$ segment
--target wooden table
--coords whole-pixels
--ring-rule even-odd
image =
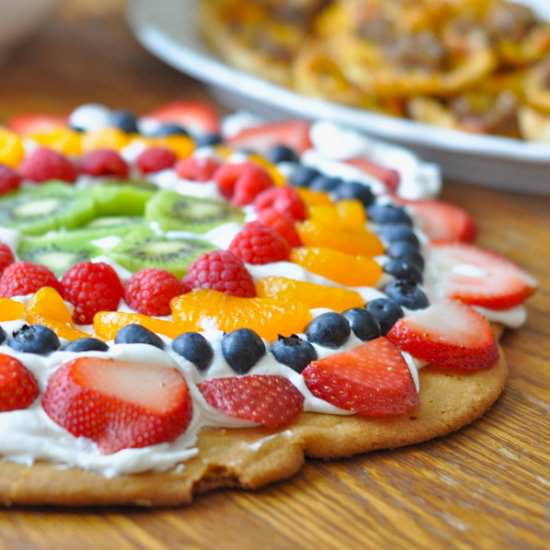
[[[359,548],[542,548],[550,537],[550,198],[517,195],[464,185],[447,184],[443,196],[469,209],[481,225],[481,242],[527,267],[541,281],[541,289],[529,303],[528,326],[505,337],[504,346],[512,371],[505,394],[481,421],[453,436],[411,448],[334,462],[311,461],[296,478],[256,492],[221,491],[197,499],[193,506],[183,509],[156,511],[115,510],[105,511],[8,510],[0,512],[0,548],[8,550],[38,548],[72,549],[125,548]],[[136,45],[117,14],[120,2],[73,1],[34,38],[0,68],[0,118],[27,111],[66,112],[82,102],[95,101],[140,112],[171,99],[206,95],[200,84],[164,66]]]

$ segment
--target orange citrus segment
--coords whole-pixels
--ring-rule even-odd
[[[23,319],[25,314],[25,308],[23,304],[11,299],[5,298],[0,298],[0,322],[5,321],[9,321]]]
[[[330,197],[327,193],[300,188],[296,189],[302,199],[308,206],[321,205],[328,205],[332,204]]]
[[[174,319],[179,324],[183,324],[186,330],[202,330],[212,327],[227,332],[240,328],[248,328],[254,331],[267,340],[275,340],[279,334],[287,336],[293,333],[302,332],[311,319],[311,315],[307,307],[300,303],[289,304],[288,302],[269,298],[245,298],[232,296],[212,290],[198,290],[175,298],[171,305]]]
[[[259,280],[256,285],[257,294],[261,297],[269,297],[278,300],[288,301],[292,303],[298,302],[310,308],[328,308],[339,312],[351,308],[364,306],[364,301],[359,293],[344,288],[330,287],[309,282],[299,281],[284,277],[277,277],[273,276],[264,278]]]
[[[194,143],[190,137],[179,135],[173,135],[155,139],[155,145],[171,149],[178,158],[183,159],[189,157],[193,153],[194,147]]]
[[[169,337],[174,338],[185,332],[186,328],[180,324],[169,321],[158,319],[141,314],[116,311],[103,311],[95,314],[93,323],[96,334],[99,338],[106,340],[113,340],[120,329],[130,324],[138,324],[152,331]]]
[[[25,150],[22,139],[16,134],[4,128],[0,128],[0,163],[4,164],[15,169],[21,162],[25,155]]]
[[[32,139],[41,145],[55,150],[67,155],[75,156],[81,154],[82,149],[81,139],[82,135],[68,128],[56,128],[47,132],[43,132],[31,135]]]
[[[330,248],[314,247],[301,247],[292,249],[290,256],[291,261],[314,273],[341,284],[351,286],[375,286],[382,274],[382,268],[372,259],[364,256],[347,254]]]
[[[249,161],[259,165],[267,171],[271,177],[273,181],[276,186],[281,186],[286,185],[286,178],[282,173],[277,167],[277,166],[261,156],[256,154],[251,154],[249,157]]]
[[[106,148],[113,149],[118,151],[128,145],[132,138],[131,136],[116,128],[104,128],[83,134],[81,139],[82,149],[86,152],[102,148]]]
[[[324,225],[337,226],[347,229],[361,230],[365,228],[366,217],[363,205],[359,201],[353,200],[342,200],[335,204],[330,204],[314,205],[310,207],[310,220],[316,223]]]

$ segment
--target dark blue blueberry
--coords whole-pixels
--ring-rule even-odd
[[[152,132],[150,134],[151,137],[164,137],[176,135],[189,136],[189,132],[184,128],[180,125],[172,123],[168,123],[162,125]]]
[[[387,225],[381,227],[378,232],[381,238],[388,243],[393,244],[391,243],[402,241],[419,248],[420,244],[418,238],[412,229],[406,225]]]
[[[173,341],[172,348],[176,353],[192,363],[201,371],[207,370],[213,360],[214,354],[212,348],[204,336],[199,333],[193,332],[188,332],[180,335]]]
[[[404,315],[402,308],[396,303],[389,299],[384,298],[380,298],[371,301],[367,304],[366,309],[379,322],[382,337],[386,335],[397,321]]]
[[[310,184],[310,189],[315,191],[328,192],[336,191],[336,190],[343,182],[342,178],[328,176],[324,175],[318,175]]]
[[[368,214],[369,221],[382,225],[389,224],[396,224],[412,226],[412,220],[403,208],[388,204],[374,204],[369,207],[367,212]]]
[[[197,148],[204,147],[209,147],[221,144],[223,143],[223,138],[221,134],[213,133],[208,133],[204,134],[195,135],[194,138],[195,144]]]
[[[377,338],[377,337],[381,336],[381,330],[380,325],[376,318],[364,308],[353,308],[345,311],[343,313],[349,324],[353,333],[361,340],[365,341]]]
[[[425,308],[429,306],[429,302],[424,292],[413,282],[409,280],[400,279],[390,282],[384,289],[384,293],[388,295],[388,297],[400,305],[409,309],[413,310]]]
[[[265,355],[266,351],[265,345],[261,338],[253,331],[249,329],[243,328],[234,331],[225,335],[222,340],[222,352],[225,359],[232,369],[239,374],[245,374]]]
[[[295,167],[289,179],[291,185],[297,187],[306,188],[310,186],[313,180],[317,178],[320,174],[316,169],[300,164]]]
[[[337,313],[329,312],[316,317],[306,328],[306,335],[309,341],[313,342],[325,347],[333,348],[337,348],[343,345],[349,337],[351,332],[350,326],[345,317]]]
[[[116,110],[111,113],[111,117],[110,121],[113,126],[127,133],[138,133],[137,120],[134,114],[126,110]]]
[[[375,196],[370,187],[358,182],[344,182],[335,189],[332,197],[336,200],[342,200],[353,199],[361,201],[365,207],[369,207],[375,200]]]
[[[413,265],[421,272],[423,271],[425,264],[424,259],[415,246],[405,241],[396,241],[388,246],[386,253],[390,258],[403,260]]]
[[[295,151],[289,147],[282,145],[276,145],[268,150],[266,155],[267,159],[273,163],[290,162],[299,162],[299,157]]]
[[[89,337],[91,338],[81,338],[73,341],[64,346],[63,351],[78,352],[97,351],[101,352],[105,352],[109,350],[109,346],[104,342],[98,339]]]
[[[6,337],[6,334],[2,327],[0,327],[0,344],[1,344],[5,341]]]
[[[138,324],[129,324],[119,330],[115,338],[115,344],[147,344],[164,350],[164,342],[157,334]]]
[[[423,278],[421,271],[413,264],[401,259],[390,259],[384,266],[384,272],[398,279],[402,279],[409,280],[415,283],[421,283]]]
[[[24,325],[10,337],[8,339],[8,346],[19,352],[46,355],[60,348],[60,343],[56,334],[50,329],[42,325]]]
[[[314,347],[308,342],[295,335],[287,337],[279,336],[278,340],[272,344],[270,351],[278,361],[300,373],[304,370],[306,366],[317,358],[317,354]]]

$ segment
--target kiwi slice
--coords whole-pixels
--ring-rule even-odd
[[[47,236],[43,237],[25,237],[21,240],[17,253],[20,259],[31,262],[44,265],[54,272],[58,276],[63,275],[70,267],[76,263],[89,260],[94,257],[102,254],[101,249],[93,244],[88,240],[78,235],[78,232],[60,232],[58,233],[51,233]]]
[[[133,272],[151,267],[164,269],[179,277],[184,275],[189,265],[197,258],[204,253],[213,250],[213,246],[205,241],[193,238],[169,238],[163,235],[159,235],[148,229],[134,231],[128,235],[116,246],[106,254],[119,265]]]
[[[106,236],[123,236],[137,229],[142,229],[147,227],[144,222],[144,218],[137,216],[113,216],[111,217],[101,217],[94,220],[88,224],[71,232],[74,234],[78,234],[81,238],[85,237],[91,239],[100,238]]]
[[[241,222],[245,219],[241,210],[232,206],[226,202],[209,199],[199,198],[182,195],[173,191],[163,190],[156,193],[147,204],[145,211],[146,221],[157,222],[163,231],[184,231],[196,233],[202,233],[222,224],[233,221]]]
[[[93,219],[95,215],[94,204],[91,198],[69,185],[54,181],[37,186],[27,187],[0,199],[0,226],[16,229],[27,235],[40,235],[53,230],[78,227]]]
[[[153,192],[122,182],[117,184],[110,184],[104,183],[91,186],[88,191],[94,202],[95,209],[98,216],[144,216],[146,203],[152,198]]]

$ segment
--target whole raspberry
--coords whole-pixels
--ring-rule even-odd
[[[171,149],[164,147],[150,147],[142,152],[136,159],[136,164],[139,170],[143,173],[152,173],[171,168],[176,164],[177,158],[175,154]]]
[[[229,163],[224,165],[215,173],[214,178],[221,194],[228,199],[232,199],[233,203],[239,206],[251,203],[258,194],[268,188],[273,186],[273,181],[268,172],[256,164],[251,162],[245,162],[241,163]]]
[[[15,259],[14,255],[10,247],[4,243],[0,243],[0,275],[2,274],[6,267],[14,263]]]
[[[9,193],[18,189],[21,183],[21,179],[20,175],[11,168],[3,164],[0,164],[0,195],[3,195]]]
[[[110,265],[103,263],[81,262],[73,266],[64,274],[61,283],[63,297],[74,306],[73,318],[76,323],[83,324],[91,324],[94,316],[98,311],[111,311],[116,310],[120,301],[124,294],[124,289],[115,270]]]
[[[170,302],[174,297],[185,293],[185,288],[182,282],[177,279],[172,273],[164,270],[152,268],[148,268],[134,274],[132,276],[126,284],[125,293],[125,301],[132,308],[140,313],[148,315],[155,315],[162,316],[170,314]]]
[[[283,261],[287,260],[290,252],[290,248],[287,242],[273,229],[259,222],[252,222],[245,225],[243,229],[237,234],[229,246],[229,250],[241,258],[244,262],[252,264],[264,264],[272,262]]]
[[[195,156],[191,156],[178,162],[176,166],[176,171],[179,177],[185,179],[193,181],[204,182],[212,180],[214,175],[221,165],[219,161],[212,157],[207,157],[199,158]]]
[[[294,220],[285,214],[274,209],[266,209],[259,212],[257,220],[261,223],[270,227],[276,231],[291,247],[298,247],[302,246],[301,240],[296,230]]]
[[[54,179],[62,180],[68,182],[74,182],[77,176],[77,170],[70,160],[60,153],[54,150],[43,147],[39,147],[32,152],[23,160],[19,170],[23,178],[35,182],[41,182]]]
[[[262,192],[256,199],[254,204],[257,212],[265,209],[272,208],[285,214],[295,220],[304,220],[307,216],[307,210],[304,202],[297,191],[288,185],[283,187],[276,187]]]
[[[114,176],[122,178],[126,178],[129,173],[129,169],[128,165],[118,152],[111,149],[104,148],[94,150],[87,153],[81,158],[80,169],[81,172],[92,176]]]
[[[59,290],[60,286],[55,276],[47,267],[29,262],[17,262],[9,265],[4,269],[0,278],[0,296],[6,297],[21,296],[33,293],[44,287],[51,287]]]
[[[226,293],[231,295],[243,297],[252,297],[256,296],[255,286],[252,277],[244,265],[241,259],[233,253],[229,251],[215,251],[205,254],[200,257],[191,264],[183,281],[185,285],[189,285],[192,289],[203,288],[211,289]]]

